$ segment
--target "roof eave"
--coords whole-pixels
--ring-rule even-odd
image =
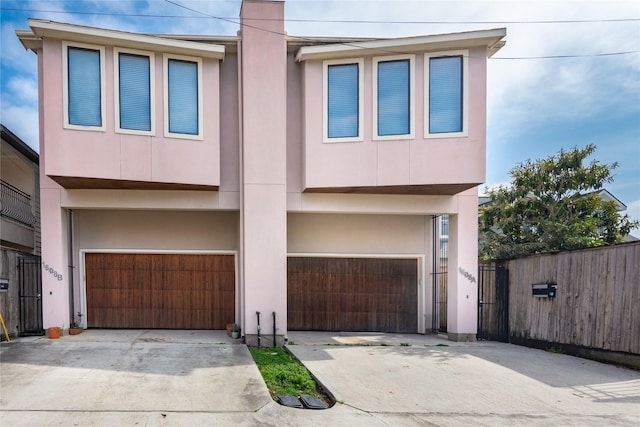
[[[39,154],[36,152],[29,146],[17,136],[7,128],[4,125],[0,124],[0,133],[1,139],[9,143],[10,147],[11,146],[35,164],[39,164]]]
[[[26,50],[31,50],[35,52],[42,47],[42,39],[34,34],[31,30],[15,30],[16,36],[17,36]]]
[[[187,41],[148,35],[96,28],[36,19],[29,19],[32,37],[25,31],[18,35],[26,48],[31,49],[31,45],[35,44],[37,39],[41,39],[45,37],[75,42],[115,45],[130,48],[148,50],[187,55],[195,55],[207,58],[223,60],[226,46],[215,44]]]
[[[365,54],[370,55],[394,53],[406,53],[422,51],[433,51],[466,48],[481,46],[486,46],[489,57],[496,53],[505,44],[502,40],[506,35],[506,28],[498,28],[498,29],[456,33],[404,38],[383,39],[359,42],[344,42],[325,45],[307,46],[301,47],[296,54],[296,61],[346,58]]]

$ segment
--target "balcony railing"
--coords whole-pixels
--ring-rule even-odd
[[[1,189],[0,194],[0,215],[1,217],[10,219],[26,226],[33,227],[35,223],[35,217],[32,212],[31,197],[27,194],[9,184],[4,181],[0,180],[0,185]]]

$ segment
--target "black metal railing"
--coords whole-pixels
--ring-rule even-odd
[[[478,340],[491,340],[505,342],[509,342],[509,271],[505,266],[499,263],[481,264],[478,267],[478,327],[477,336]]]
[[[24,225],[31,227],[33,227],[35,223],[35,217],[32,212],[31,197],[25,193],[4,181],[0,180],[0,216],[10,219]]]

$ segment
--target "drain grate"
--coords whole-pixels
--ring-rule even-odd
[[[305,408],[312,409],[326,409],[326,407],[323,401],[316,397],[307,395],[301,395],[300,399]]]
[[[304,408],[302,403],[295,396],[289,395],[277,395],[276,397],[278,401],[280,404],[288,407],[297,408]]]

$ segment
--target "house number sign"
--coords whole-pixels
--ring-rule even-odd
[[[472,283],[476,283],[476,278],[470,273],[461,267],[459,267],[459,273],[464,277],[470,281]]]
[[[43,262],[42,261],[42,265],[43,269],[49,273],[59,281],[61,281],[63,280],[63,276],[62,274],[57,272],[54,268],[49,266],[47,263]]]

